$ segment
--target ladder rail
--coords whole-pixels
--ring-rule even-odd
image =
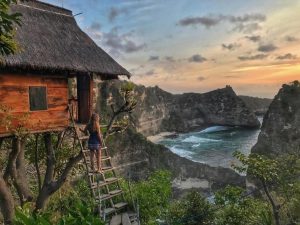
[[[77,141],[81,152],[83,156],[83,161],[84,165],[88,178],[89,185],[91,190],[91,194],[97,207],[98,214],[105,222],[109,215],[110,214],[117,215],[120,210],[127,208],[128,204],[126,203],[124,193],[121,186],[120,181],[113,166],[111,158],[101,132],[100,131],[101,141],[101,149],[98,150],[103,152],[100,162],[103,169],[102,173],[95,172],[93,168],[91,168],[92,162],[95,166],[94,156],[92,160],[90,151],[84,147],[84,142],[89,136],[85,136],[81,137],[77,129],[76,124],[72,110],[72,109],[69,105],[68,110],[70,115],[71,123],[71,127],[74,132],[74,149]],[[112,177],[110,176],[107,178],[104,174],[110,171],[112,172]],[[115,197],[118,197],[118,201],[115,203]],[[111,208],[107,208],[107,204],[108,202]],[[110,187],[114,187],[114,190],[110,190]],[[121,196],[121,202],[118,196]]]

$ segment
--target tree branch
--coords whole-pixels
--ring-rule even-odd
[[[39,167],[38,151],[39,147],[38,149],[39,134],[38,134],[36,135],[35,136],[35,146],[34,161],[35,167],[37,174],[38,184],[38,188],[39,192],[41,191],[42,185],[41,175]]]
[[[51,138],[51,133],[45,133],[44,136],[45,145],[46,153],[46,158],[47,156],[46,163],[46,170],[44,182],[43,186],[44,185],[48,183],[51,183],[53,179],[53,177],[55,166],[55,160],[54,151]]]

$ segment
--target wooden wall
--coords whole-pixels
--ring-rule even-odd
[[[12,116],[21,118],[22,115],[28,114],[28,118],[27,123],[25,120],[25,127],[32,132],[38,132],[52,130],[58,130],[68,126],[69,122],[69,114],[67,109],[68,101],[68,82],[66,77],[62,77],[51,75],[47,76],[35,75],[13,74],[0,74],[0,105],[12,108],[10,112]],[[47,89],[47,101],[48,109],[40,111],[30,111],[29,100],[29,86],[45,86]],[[0,136],[6,136],[8,132],[4,127],[0,125]],[[20,122],[17,118],[13,123],[14,127]],[[3,114],[0,114],[0,118],[4,116]]]

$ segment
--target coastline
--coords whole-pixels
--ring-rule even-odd
[[[151,136],[149,136],[148,135],[147,140],[151,141],[151,142],[156,144],[166,137],[175,135],[178,133],[174,132],[161,132],[161,133]]]

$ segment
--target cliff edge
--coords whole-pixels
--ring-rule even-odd
[[[138,105],[131,116],[137,130],[145,136],[149,136],[157,134],[161,132],[189,132],[193,130],[206,128],[207,126],[217,125],[240,126],[252,128],[260,127],[260,123],[251,109],[247,107],[243,100],[239,98],[229,85],[224,88],[201,94],[197,93],[188,93],[175,95],[167,92],[157,87],[147,87],[139,85],[134,87],[138,101]],[[107,99],[112,97],[118,104],[118,90],[124,81],[107,81],[99,84],[100,96],[100,101],[98,105],[99,111],[106,107]]]
[[[256,145],[252,149],[251,153],[257,153],[275,157],[280,154],[297,151],[300,152],[300,85],[299,81],[295,81],[292,83],[283,85],[275,97],[270,106],[264,118],[261,130]]]

